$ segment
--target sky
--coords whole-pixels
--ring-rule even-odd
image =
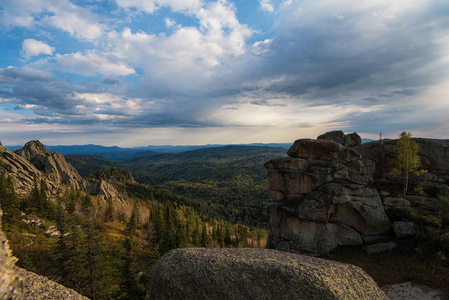
[[[396,137],[403,131],[411,132],[413,136],[440,138],[449,138],[449,1],[417,0],[303,0],[216,0],[0,0],[0,140],[5,145],[21,145],[30,140],[38,139],[48,145],[95,144],[126,147],[153,145],[231,144],[246,143],[288,143],[300,138],[313,138],[329,130],[357,131],[363,138]]]

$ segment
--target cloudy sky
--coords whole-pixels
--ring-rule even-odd
[[[23,144],[30,139],[38,139],[49,145],[91,144],[114,145],[126,147],[143,145],[273,142],[290,142],[303,137],[313,137],[330,130],[358,131],[363,137],[377,138],[380,132],[386,137],[397,137],[401,131],[409,131],[415,136],[449,138],[449,1],[417,0],[303,0],[233,0],[0,0],[0,140],[7,145]]]

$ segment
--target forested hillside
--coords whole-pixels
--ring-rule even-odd
[[[18,266],[45,276],[75,290],[92,299],[147,299],[148,272],[160,256],[171,249],[183,247],[264,247],[266,231],[203,216],[190,207],[178,204],[178,198],[158,189],[146,185],[134,183],[123,176],[117,183],[120,190],[127,196],[124,202],[98,196],[92,197],[78,190],[63,187],[55,199],[49,198],[44,186],[35,181],[34,186],[29,194],[20,196],[16,193],[11,178],[4,174],[0,177],[0,205],[3,211],[3,229],[7,235],[15,256],[19,258]],[[118,173],[116,169],[110,172],[100,172],[94,175],[105,178],[105,173]]]
[[[66,158],[79,171],[82,176],[86,176],[105,167],[116,166],[130,171],[137,182],[160,188],[179,197],[179,203],[196,208],[199,212],[215,218],[219,218],[238,223],[243,223],[254,226],[265,227],[268,221],[268,217],[266,205],[268,183],[264,162],[274,158],[285,156],[286,149],[282,148],[251,146],[226,146],[188,151],[177,154],[163,154],[141,157],[121,162],[93,156],[80,156],[70,155]]]

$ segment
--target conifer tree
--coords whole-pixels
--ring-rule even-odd
[[[161,248],[161,254],[163,254],[168,251],[177,247],[176,239],[176,235],[174,229],[173,214],[172,207],[170,202],[165,203],[164,214],[164,219],[165,227]]]
[[[140,286],[137,274],[135,267],[135,260],[132,248],[132,241],[130,237],[126,237],[123,244],[124,248],[124,254],[123,258],[124,262],[122,267],[120,279],[120,289],[117,296],[117,299],[124,300],[134,300],[145,299],[146,293],[146,289]]]
[[[201,239],[200,244],[201,242],[201,247],[207,247],[209,244],[209,240],[208,238],[206,225],[207,224],[203,223],[201,234]]]
[[[197,223],[192,234],[192,242],[193,246],[198,247],[200,246],[199,228],[199,224]]]
[[[224,239],[224,244],[227,246],[231,246],[232,244],[232,238],[228,227],[226,227]]]

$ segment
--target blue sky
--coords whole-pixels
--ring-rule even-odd
[[[376,1],[342,0],[237,0],[233,1],[163,0],[0,0],[0,140],[6,145],[23,144],[29,140],[38,139],[49,145],[92,144],[131,146],[174,144],[216,144],[266,142],[290,142],[303,137],[313,137],[330,130],[358,131],[363,137],[377,138],[380,132],[386,137],[397,137],[401,131],[409,131],[415,136],[449,138],[447,115],[449,108],[449,1],[416,0]]]

